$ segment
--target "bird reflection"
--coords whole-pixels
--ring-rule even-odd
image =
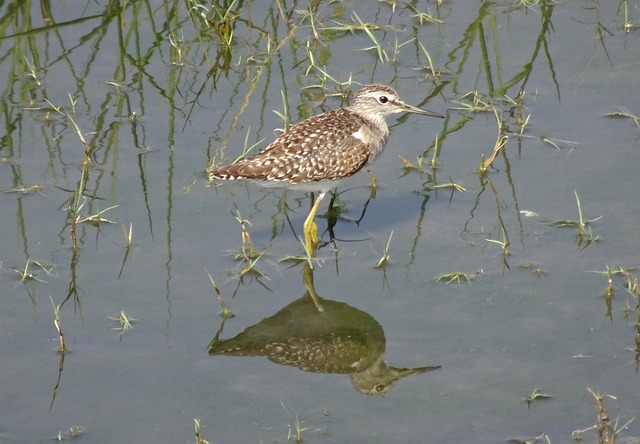
[[[361,393],[371,395],[386,393],[402,378],[438,369],[440,365],[414,368],[398,368],[387,365],[383,360],[386,344],[384,332],[380,324],[368,314],[345,303],[321,298],[314,291],[312,270],[307,266],[302,274],[307,291],[302,297],[286,306],[275,314],[248,328],[243,332],[230,339],[219,339],[220,330],[209,345],[209,355],[264,356],[274,363],[292,366],[308,372],[349,374],[354,387]]]

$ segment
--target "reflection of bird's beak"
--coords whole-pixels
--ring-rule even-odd
[[[423,115],[427,116],[440,118],[444,118],[444,116],[438,113],[426,110],[401,102],[399,104],[402,110],[402,111],[412,113]]]
[[[425,367],[421,367],[409,369],[405,368],[401,369],[396,369],[400,375],[400,377],[405,377],[413,375],[421,374],[426,372],[436,370],[442,367],[440,366],[429,366]]]

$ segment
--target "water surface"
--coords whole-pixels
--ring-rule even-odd
[[[87,442],[188,442],[194,439],[194,419],[200,419],[202,436],[211,442],[285,442],[299,420],[305,442],[500,442],[517,437],[567,444],[578,429],[587,442],[596,442],[597,406],[587,388],[602,395],[610,417],[621,426],[638,414],[638,292],[633,286],[638,262],[638,157],[640,130],[632,118],[605,116],[623,107],[637,116],[640,58],[637,32],[624,19],[639,21],[639,2],[490,1],[471,6],[450,2],[338,2],[328,3],[236,2],[216,7],[188,2],[26,3],[1,6],[2,137],[0,141],[0,288],[1,376],[0,441],[23,443],[46,442],[79,426]],[[384,332],[384,361],[401,369],[440,365],[441,369],[401,379],[383,396],[366,396],[355,389],[349,374],[306,372],[259,357],[209,356],[212,338],[231,338],[306,295],[303,267],[279,260],[304,253],[298,239],[309,203],[304,193],[263,190],[251,183],[209,183],[203,170],[212,162],[231,161],[256,142],[262,147],[287,123],[348,103],[348,93],[371,81],[392,85],[407,102],[446,114],[444,121],[411,115],[388,118],[392,133],[384,154],[371,168],[379,185],[373,199],[368,175],[362,173],[338,191],[341,212],[334,229],[336,243],[320,250],[314,263],[314,287],[318,295],[368,315]],[[242,248],[241,225],[243,219],[255,246],[266,251],[254,266],[262,275],[242,272],[248,265],[229,254]],[[484,174],[478,172],[482,156],[490,158],[498,135],[497,115],[508,139]],[[598,218],[583,229],[553,227],[551,221],[578,221],[577,192],[585,221]],[[122,310],[135,319],[132,331],[120,335],[111,319]],[[209,274],[235,317],[226,321],[221,333],[220,307]],[[57,306],[68,351],[61,360],[52,302]],[[326,198],[318,223],[324,240],[329,240]],[[446,282],[439,275],[464,272],[472,281]],[[388,267],[375,269],[391,234]],[[640,434],[636,420],[618,438],[631,439]],[[553,397],[526,404],[534,389]],[[406,170],[400,155],[415,166]],[[124,235],[132,227],[131,246]]]

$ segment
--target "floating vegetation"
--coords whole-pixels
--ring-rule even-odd
[[[389,253],[388,252],[393,234],[393,229],[390,234],[386,244],[382,255],[375,266],[375,268],[380,269],[385,269],[389,263],[390,257]]]
[[[470,284],[473,277],[472,275],[464,272],[454,272],[450,273],[446,273],[440,275],[435,279],[439,281],[444,281],[448,284],[454,282],[459,284],[466,283]]]
[[[584,248],[599,240],[599,236],[592,233],[590,226],[590,224],[603,218],[603,216],[588,220],[584,218],[579,197],[576,191],[574,191],[576,201],[578,209],[578,220],[560,220],[548,223],[553,227],[564,227],[577,228],[578,232],[576,236],[576,243],[579,247]]]
[[[114,205],[98,212],[87,216],[78,218],[76,223],[84,223],[86,222],[94,226],[98,226],[103,223],[115,224],[115,222],[104,217],[103,216],[104,213],[118,207],[118,205]]]
[[[485,98],[476,91],[471,91],[461,96],[459,100],[453,100],[452,102],[458,106],[449,108],[452,110],[464,111],[470,113],[492,112],[494,109],[493,105],[489,101],[489,99]]]
[[[423,157],[419,156],[417,159],[417,163],[413,163],[402,156],[397,156],[403,161],[403,167],[404,171],[401,177],[405,176],[410,173],[408,172],[415,171],[421,174],[424,170],[423,164]]]
[[[280,402],[281,405],[286,412],[293,417],[293,424],[288,424],[287,441],[293,441],[299,444],[304,441],[303,436],[303,432],[308,431],[316,433],[323,433],[322,429],[314,429],[307,427],[303,427],[302,422],[300,421],[296,412],[290,413],[288,409],[285,406],[283,402]]]
[[[545,271],[541,265],[535,262],[527,261],[520,263],[519,268],[527,270],[531,270],[537,277],[541,277],[545,272]]]
[[[434,185],[430,188],[437,189],[451,189],[452,191],[461,192],[466,192],[469,190],[463,186],[463,185],[452,182],[447,182],[449,183],[442,183]]]
[[[606,117],[627,118],[633,120],[636,126],[640,128],[640,116],[633,113],[624,107],[618,107],[617,111],[612,112],[605,114]]]
[[[55,439],[60,442],[73,439],[80,438],[84,433],[83,427],[79,426],[73,426],[68,429],[66,433],[59,431]]]
[[[28,194],[37,193],[41,195],[45,195],[41,192],[45,187],[39,184],[34,184],[32,185],[23,185],[9,188],[3,191],[6,193],[13,193]]]
[[[529,409],[531,404],[531,403],[535,401],[549,399],[553,396],[547,393],[540,392],[538,388],[534,388],[532,392],[528,395],[527,396],[522,398],[527,404]]]
[[[115,326],[111,329],[118,331],[121,336],[129,332],[134,328],[133,323],[139,320],[134,318],[133,318],[126,312],[122,310],[114,316],[108,316],[108,319],[114,321]]]
[[[30,263],[32,262],[30,258],[28,258],[25,265],[23,269],[12,268],[14,272],[18,273],[20,276],[20,282],[25,283],[31,281],[35,281],[43,283],[47,282],[41,279],[40,279],[36,273],[30,272]],[[49,271],[43,266],[41,266],[38,262],[34,261],[34,264],[38,265],[49,274],[49,272],[53,270],[53,266]]]

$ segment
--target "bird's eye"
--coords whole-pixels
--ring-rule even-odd
[[[380,96],[378,100],[379,100],[379,102],[383,104],[387,103],[389,99],[385,96]]]
[[[381,392],[385,389],[385,385],[383,384],[377,384],[374,388],[375,391],[377,392]],[[385,99],[387,98],[385,97],[384,97]]]

